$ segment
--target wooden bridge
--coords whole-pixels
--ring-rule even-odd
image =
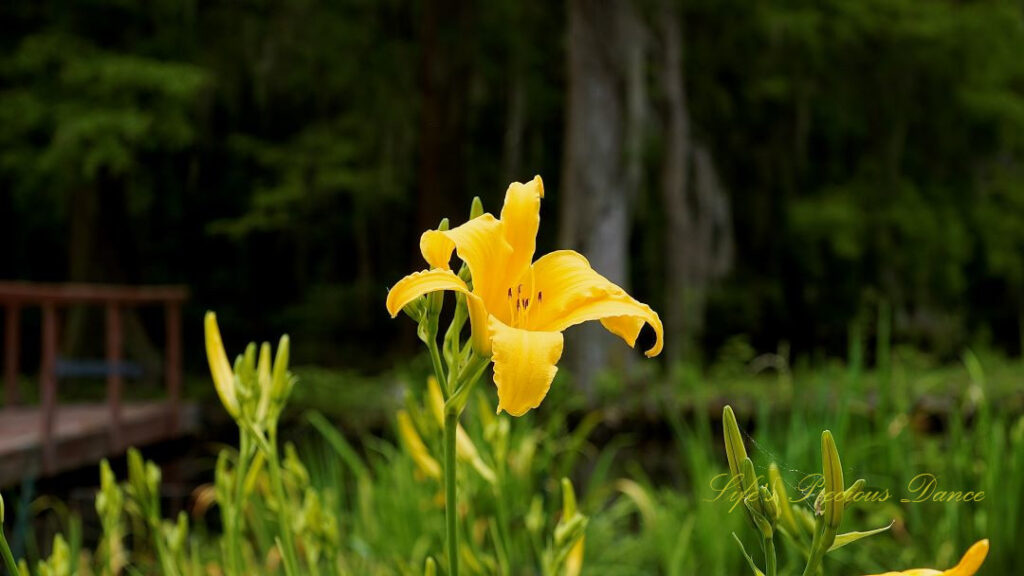
[[[47,476],[97,462],[104,457],[120,455],[128,446],[141,446],[175,438],[193,432],[197,425],[196,406],[181,403],[181,307],[187,296],[187,289],[180,286],[128,286],[0,282],[0,307],[4,308],[4,357],[5,401],[0,413],[0,487],[16,483],[28,476]],[[143,402],[123,402],[124,377],[139,371],[123,359],[123,313],[127,308],[161,306],[164,312],[165,340],[163,376],[166,386],[166,399]],[[101,306],[105,311],[105,358],[101,361],[64,360],[58,356],[61,313],[72,307]],[[18,383],[21,348],[21,317],[24,310],[41,309],[41,333],[38,406],[23,405]],[[66,375],[106,377],[106,403],[60,403],[58,399],[58,378]]]

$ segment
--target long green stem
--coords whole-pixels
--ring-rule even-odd
[[[445,401],[452,391],[449,387],[436,341],[436,329],[429,339],[427,345],[429,351],[434,372],[438,383],[445,395]]]
[[[459,572],[457,510],[456,459],[456,443],[458,419],[458,414],[446,411],[444,433],[444,453],[445,465],[444,470],[446,517],[446,530],[450,576],[458,576]]]
[[[278,503],[280,542],[285,570],[287,576],[298,576],[298,565],[292,532],[290,511],[281,476],[277,447],[276,428],[269,431],[269,439],[270,445],[268,451],[269,469],[272,486]]]
[[[836,530],[825,526],[822,531],[816,534],[811,549],[811,553],[802,576],[810,576],[816,573],[819,566],[835,538]]]
[[[0,553],[2,553],[4,563],[8,572],[13,575],[19,574],[18,568],[4,533],[2,525],[0,525]]]
[[[766,576],[776,576],[777,572],[777,565],[776,551],[773,538],[765,538],[765,545],[766,567]]]
[[[241,519],[244,509],[244,500],[245,480],[248,471],[250,452],[248,435],[244,431],[240,431],[240,442],[238,460],[235,472],[234,506],[229,515],[230,520],[225,528],[227,533],[228,551],[232,576],[242,576],[243,572],[241,537]]]

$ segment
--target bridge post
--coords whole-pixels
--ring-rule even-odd
[[[110,412],[110,441],[112,452],[117,453],[122,449],[121,426],[122,357],[122,332],[121,309],[119,303],[115,301],[109,301],[106,306],[106,362],[108,366],[107,381],[107,393]]]
[[[42,467],[45,474],[49,474],[56,466],[56,457],[54,431],[57,392],[56,371],[57,342],[58,338],[57,311],[54,302],[47,301],[43,303],[42,314],[42,350],[40,374],[41,388],[42,418],[42,454],[43,458]]]
[[[171,418],[171,433],[178,433],[180,421],[181,355],[181,302],[172,299],[167,301],[165,305],[165,323],[166,335],[164,369],[169,402],[172,413]]]
[[[20,315],[20,306],[16,303],[10,303],[6,306],[4,343],[5,349],[4,361],[5,383],[5,406],[12,407],[20,404],[20,393],[17,380],[19,369],[20,343],[19,325]]]

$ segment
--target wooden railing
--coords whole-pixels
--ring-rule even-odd
[[[174,416],[172,427],[177,427],[177,418],[180,410],[181,366],[181,307],[189,292],[183,286],[125,286],[82,284],[50,284],[19,282],[0,282],[0,306],[5,307],[4,340],[4,371],[6,407],[18,406],[21,402],[18,384],[20,349],[20,316],[25,308],[38,307],[42,310],[40,371],[41,445],[44,471],[52,469],[55,456],[54,429],[57,405],[58,312],[65,308],[84,305],[105,307],[105,367],[110,424],[109,429],[111,446],[123,447],[121,440],[121,415],[123,376],[123,338],[122,311],[127,308],[145,306],[163,306],[166,335],[164,363],[164,376],[170,408]]]

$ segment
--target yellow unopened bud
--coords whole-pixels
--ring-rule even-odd
[[[568,525],[573,521],[577,522],[585,517],[579,514],[575,492],[571,482],[567,477],[561,480],[563,497],[562,518],[560,524]],[[572,545],[566,557],[564,572],[565,576],[579,576],[582,570],[584,555],[585,537],[581,532],[577,540]]]
[[[427,405],[438,426],[443,429],[444,425],[444,397],[438,381],[434,376],[429,376],[427,380]]]
[[[496,481],[496,476],[492,469],[482,460],[474,444],[465,429],[459,424],[456,431],[456,441],[457,445],[456,452],[459,460],[470,463],[477,472],[486,480],[492,483]],[[440,386],[436,378],[430,375],[427,385],[427,402],[429,410],[440,427],[444,427],[444,401]]]
[[[265,342],[261,345],[257,365],[257,379],[260,390],[259,402],[257,412],[258,418],[261,422],[266,416],[269,408],[272,384],[271,367],[271,348],[269,343]]]
[[[426,476],[435,479],[441,479],[441,470],[437,461],[431,457],[427,448],[416,430],[408,413],[404,410],[398,410],[397,420],[400,439],[420,471]]]
[[[218,395],[225,408],[233,418],[237,418],[240,412],[238,400],[236,394],[235,377],[225,352],[215,313],[207,312],[204,320],[206,352],[210,370]]]
[[[432,557],[428,557],[425,563],[424,576],[436,576],[437,570],[435,561]]]
[[[565,576],[579,576],[582,570],[585,548],[585,537],[581,537],[576,543],[570,551],[567,557],[565,567]]]

